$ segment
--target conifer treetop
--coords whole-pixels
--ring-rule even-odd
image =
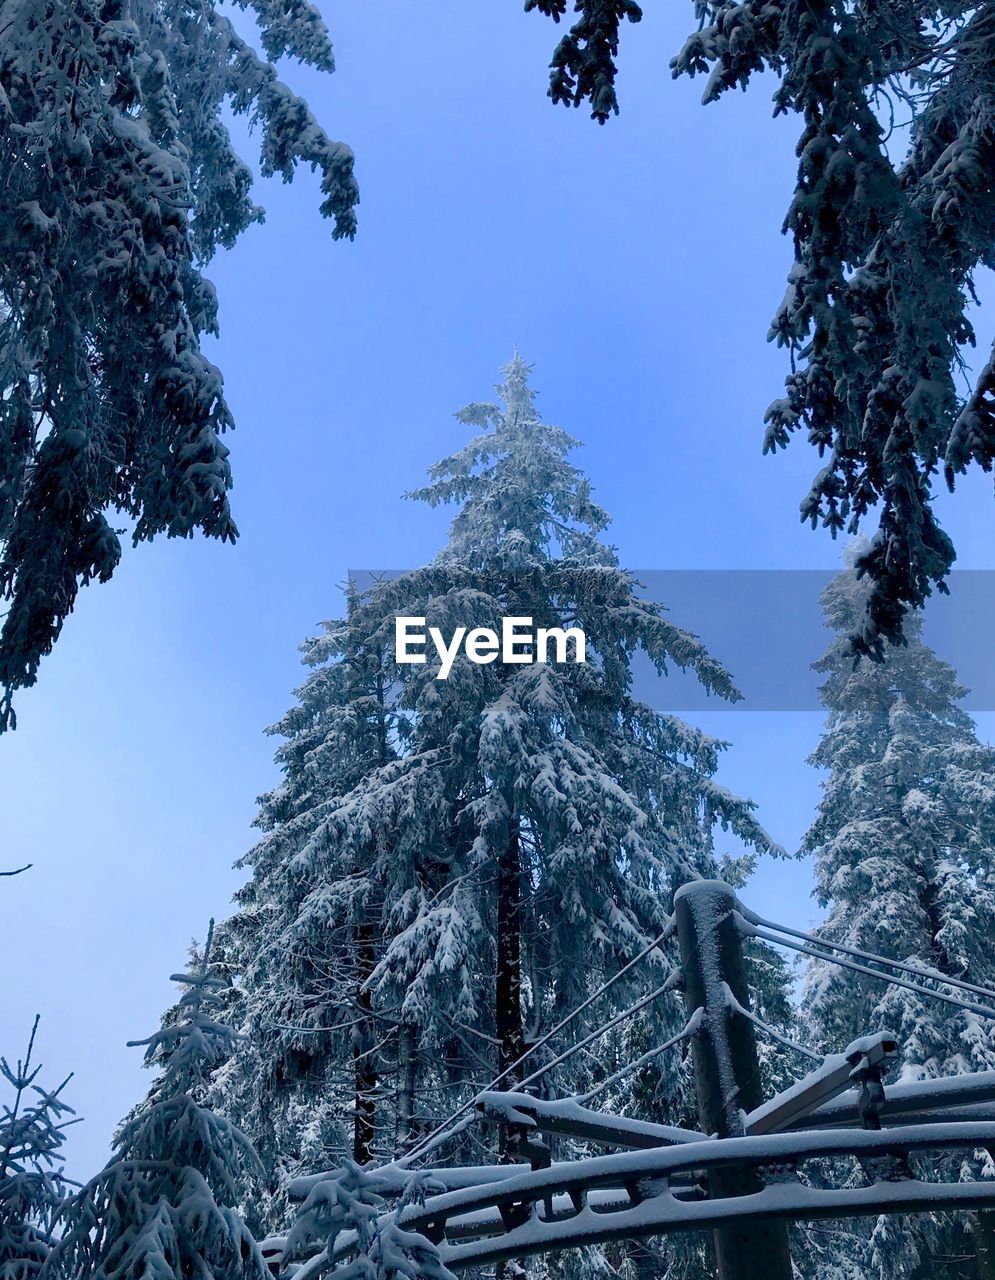
[[[68,1187],[62,1156],[65,1131],[75,1113],[61,1096],[71,1076],[52,1091],[37,1083],[42,1067],[32,1062],[39,1017],[35,1018],[25,1055],[13,1065],[0,1056],[0,1077],[10,1088],[13,1096],[0,1107],[0,1279],[5,1280],[37,1280],[50,1254],[54,1241],[53,1224]]]
[[[503,380],[496,388],[499,404],[474,402],[456,413],[459,422],[484,429],[460,450],[429,468],[431,483],[406,495],[434,506],[455,503],[461,506],[451,526],[448,544],[437,557],[437,563],[477,567],[487,564],[525,570],[559,558],[594,564],[616,564],[612,549],[598,542],[597,537],[610,523],[610,516],[592,500],[590,483],[580,470],[567,461],[567,454],[580,443],[559,427],[543,423],[535,405],[536,393],[528,383],[532,368],[517,352],[502,370]]]

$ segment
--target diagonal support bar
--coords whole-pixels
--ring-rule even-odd
[[[854,1072],[865,1067],[882,1068],[894,1060],[897,1053],[897,1041],[890,1032],[880,1032],[854,1041],[842,1053],[827,1056],[822,1064],[789,1088],[754,1109],[746,1118],[745,1129],[748,1134],[776,1133],[797,1125],[819,1107],[853,1088]],[[856,1096],[851,1101],[856,1116]]]

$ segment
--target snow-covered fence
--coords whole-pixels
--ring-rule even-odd
[[[403,1214],[399,1224],[438,1242],[442,1259],[449,1270],[460,1270],[524,1256],[617,1239],[720,1227],[741,1220],[812,1219],[940,1210],[995,1208],[995,1181],[929,1182],[929,1158],[957,1149],[995,1148],[995,1123],[956,1122],[910,1127],[900,1130],[789,1133],[710,1140],[644,1151],[633,1151],[568,1163],[432,1198],[416,1211]],[[751,1169],[763,1182],[762,1190],[745,1196],[710,1199],[703,1188],[709,1173],[725,1168]],[[819,1165],[821,1183],[842,1158],[851,1161],[847,1186],[814,1185],[805,1168]],[[854,1164],[862,1170],[865,1186],[852,1185]],[[923,1158],[921,1172],[912,1172],[918,1157]]]
[[[784,1225],[787,1221],[995,1208],[995,1181],[980,1176],[949,1181],[949,1154],[986,1149],[995,1156],[995,1071],[884,1087],[883,1078],[897,1051],[896,1039],[886,1031],[867,1035],[822,1060],[808,1047],[790,1044],[818,1065],[774,1098],[761,1098],[755,1037],[758,1032],[784,1040],[751,1009],[740,947],[750,935],[807,951],[819,947],[821,959],[995,1020],[995,991],[828,942],[755,916],[720,881],[698,881],[678,891],[674,922],[626,967],[625,972],[676,931],[682,958],[680,972],[522,1079],[514,1091],[499,1090],[507,1071],[460,1105],[409,1153],[375,1171],[379,1195],[395,1204],[379,1220],[385,1229],[414,1233],[438,1247],[438,1262],[454,1272],[567,1248],[683,1231],[714,1230],[720,1280],[776,1280],[791,1273]],[[593,1093],[551,1101],[524,1092],[550,1069],[673,988],[676,977],[685,994],[689,1018],[684,1031],[607,1077],[610,1084],[645,1058],[691,1042],[701,1131],[593,1111],[587,1104]],[[415,1170],[414,1161],[424,1159],[482,1117],[508,1127],[529,1164]],[[300,1265],[292,1261],[282,1237],[263,1242],[263,1253],[282,1280],[317,1280],[356,1253],[357,1233],[346,1230]],[[550,1147],[535,1140],[541,1134],[559,1135],[614,1152],[552,1164]],[[341,1170],[294,1180],[290,1198],[302,1199]],[[410,1199],[408,1183],[428,1175],[434,1194]],[[578,1008],[526,1052],[523,1059],[573,1021]],[[585,1008],[617,980],[618,974],[585,1000]]]

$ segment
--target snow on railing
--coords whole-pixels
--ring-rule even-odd
[[[899,1123],[926,1123],[970,1119],[995,1120],[995,1072],[990,1071],[887,1085],[885,1102],[879,1116],[883,1125]],[[832,1101],[823,1103],[807,1115],[792,1123],[791,1127],[815,1128],[836,1127],[860,1124],[857,1092],[849,1089]]]
[[[629,1237],[712,1227],[739,1217],[813,1218],[995,1206],[995,1181],[927,1183],[910,1173],[912,1156],[995,1145],[995,1122],[911,1126],[900,1131],[823,1131],[726,1138],[585,1159],[430,1198],[424,1206],[398,1215],[399,1226],[420,1232],[439,1243],[444,1264],[455,1271],[540,1252]],[[766,1181],[759,1193],[710,1200],[703,1188],[710,1170],[730,1166],[753,1168]],[[814,1187],[801,1180],[799,1173],[809,1161],[837,1161],[848,1157],[862,1168],[867,1186]]]
[[[607,1115],[585,1108],[573,1099],[541,1100],[520,1092],[494,1092],[482,1093],[477,1105],[485,1115],[495,1116],[510,1125],[540,1132],[567,1136],[604,1145],[628,1149],[645,1149],[706,1140],[704,1134],[688,1129],[642,1121],[623,1116]]]

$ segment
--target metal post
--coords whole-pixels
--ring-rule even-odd
[[[763,1102],[755,1036],[752,1022],[735,1008],[750,1008],[741,938],[734,914],[738,902],[731,887],[720,881],[698,881],[681,887],[675,896],[676,924],[682,959],[685,998],[689,1015],[702,1010],[699,1028],[693,1040],[693,1064],[700,1125],[702,1132],[720,1137],[742,1136],[744,1114],[754,1110]],[[718,1280],[793,1280],[785,1223],[774,1220],[727,1226],[714,1231]],[[709,1174],[709,1194],[715,1198],[759,1192],[762,1183],[751,1170],[729,1169]]]

